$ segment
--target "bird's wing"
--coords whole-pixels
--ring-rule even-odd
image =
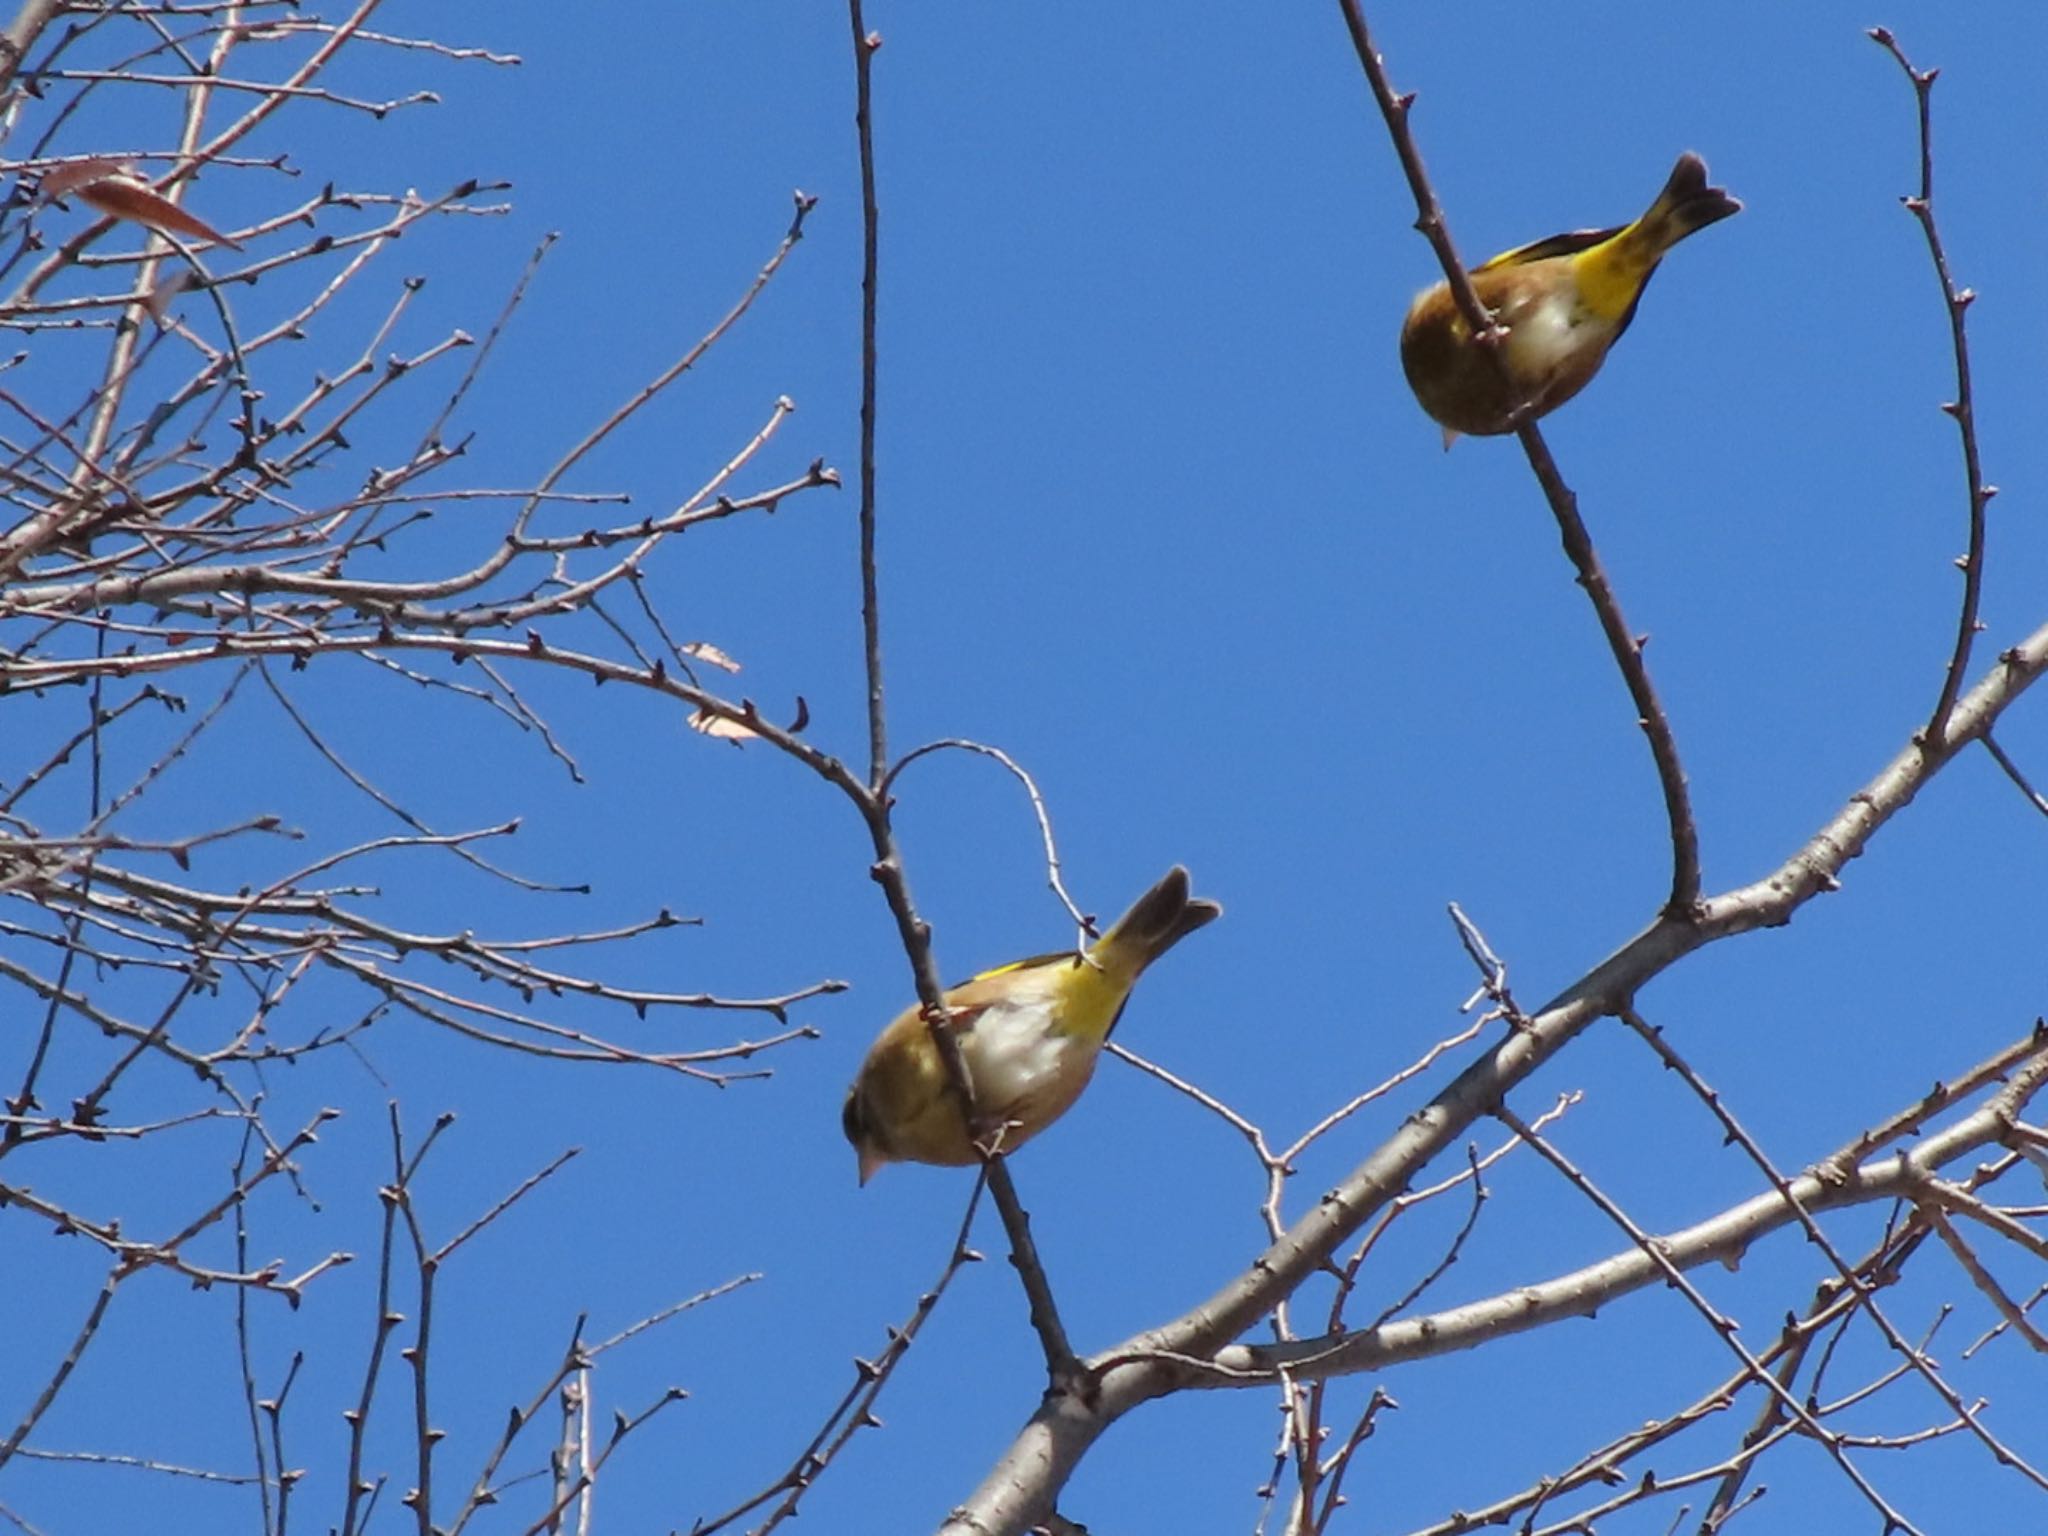
[[[949,989],[946,995],[949,1007],[957,1009],[982,1007],[1006,995],[1010,978],[1027,971],[1056,965],[1085,963],[1085,956],[1070,950],[1026,958],[980,973],[961,985]]]
[[[1500,253],[1473,270],[1479,272],[1574,254],[1602,243],[1621,233],[1628,226],[1616,226],[1603,229],[1569,231]]]

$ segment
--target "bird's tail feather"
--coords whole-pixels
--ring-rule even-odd
[[[1662,191],[1641,217],[1611,237],[1584,250],[1573,258],[1581,297],[1595,311],[1615,320],[1614,336],[1619,336],[1632,321],[1645,284],[1669,248],[1698,230],[1740,211],[1742,204],[1723,189],[1708,185],[1705,163],[1689,150],[1680,156]]]
[[[1184,867],[1175,866],[1131,906],[1096,944],[1091,954],[1106,969],[1127,972],[1133,978],[1188,934],[1214,920],[1223,911],[1219,903],[1190,896],[1189,876]]]
[[[1742,204],[1723,189],[1708,184],[1706,165],[1697,155],[1689,151],[1681,155],[1663,189],[1648,210],[1626,233],[1657,256],[1694,232],[1741,210]]]

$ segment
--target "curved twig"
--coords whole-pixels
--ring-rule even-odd
[[[1926,732],[1930,742],[1941,743],[1965,676],[1978,630],[1986,538],[1986,509],[1998,488],[1983,481],[1974,410],[1972,378],[1966,329],[1966,312],[1976,296],[1972,290],[1956,288],[1933,210],[1933,158],[1931,138],[1931,92],[1938,70],[1915,70],[1889,29],[1875,26],[1867,34],[1893,57],[1912,84],[1916,96],[1920,179],[1918,192],[1900,199],[1922,229],[1942,295],[1950,330],[1956,380],[1956,397],[1941,408],[1957,422],[1964,462],[1968,507],[1968,548],[1957,562],[1965,578],[1954,646]]]
[[[963,738],[949,738],[928,743],[903,756],[888,770],[878,789],[885,802],[896,779],[915,761],[943,750],[957,750],[988,757],[998,762],[1018,780],[1028,795],[1038,827],[1047,870],[1047,883],[1079,930],[1081,942],[1099,935],[1093,918],[1081,910],[1066,888],[1050,818],[1041,793],[1032,775],[1007,753],[990,745]]]

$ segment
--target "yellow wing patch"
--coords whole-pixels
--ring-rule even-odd
[[[1627,226],[1617,226],[1604,229],[1569,231],[1500,253],[1473,270],[1478,272],[1576,254],[1601,244],[1622,233]]]
[[[1075,950],[1035,956],[1009,963],[974,975],[966,985],[1045,966],[1066,962],[1078,962],[1086,957]]]

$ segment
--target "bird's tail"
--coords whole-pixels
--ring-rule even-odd
[[[1689,151],[1681,155],[1664,187],[1648,210],[1626,233],[1654,258],[1694,232],[1741,210],[1742,204],[1723,189],[1707,184],[1707,168],[1699,156]]]
[[[1723,189],[1708,185],[1706,165],[1698,156],[1688,151],[1680,156],[1662,191],[1642,216],[1633,223],[1578,251],[1572,258],[1582,300],[1597,313],[1614,322],[1614,336],[1618,336],[1632,320],[1646,282],[1668,249],[1694,232],[1741,210],[1741,204]]]
[[[1105,971],[1131,980],[1181,939],[1220,916],[1223,908],[1214,901],[1190,897],[1188,871],[1176,865],[1132,905],[1092,948],[1091,956]]]

